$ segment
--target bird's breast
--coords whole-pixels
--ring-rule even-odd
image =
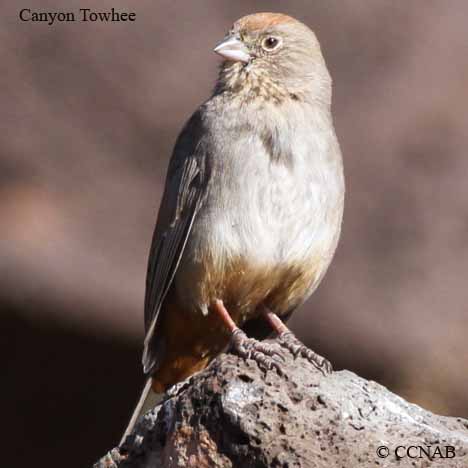
[[[241,141],[229,148],[224,156],[222,165],[216,166],[208,191],[206,201],[196,218],[176,278],[176,285],[182,302],[206,313],[214,299],[220,298],[236,310],[240,316],[248,316],[261,303],[267,303],[280,314],[303,301],[318,283],[331,260],[336,244],[341,222],[340,180],[334,167],[321,160],[315,160],[300,147],[287,159],[273,160],[261,140],[251,140],[247,143]]]

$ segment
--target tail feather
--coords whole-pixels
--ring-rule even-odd
[[[153,392],[152,389],[152,379],[153,378],[149,377],[146,382],[140,397],[131,417],[126,429],[118,446],[122,446],[126,439],[133,431],[137,422],[141,415],[153,408],[161,399],[161,395]]]

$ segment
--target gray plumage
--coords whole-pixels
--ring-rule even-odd
[[[251,44],[252,52],[265,34],[280,35],[285,45],[274,57],[257,52],[251,63],[224,62],[214,95],[198,109],[181,132],[172,155],[150,253],[145,302],[145,320],[146,334],[143,361],[145,373],[154,374],[170,351],[170,346],[160,328],[161,319],[172,312],[166,305],[168,297],[189,315],[203,321],[210,313],[210,307],[217,298],[225,302],[239,326],[254,318],[259,305],[265,304],[280,316],[290,313],[315,290],[331,261],[339,237],[343,210],[344,186],[341,155],[330,113],[331,81],[314,34],[304,24],[278,14],[287,20],[265,18],[257,22],[244,19],[234,25],[231,34],[242,33],[244,42]],[[209,353],[209,338],[206,346],[195,351],[201,359]],[[209,326],[206,333],[214,333]]]

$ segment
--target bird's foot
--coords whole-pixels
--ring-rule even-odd
[[[289,329],[288,331],[281,333],[278,338],[278,343],[283,347],[289,350],[296,359],[298,355],[306,359],[316,367],[323,375],[327,375],[331,373],[333,369],[331,363],[308,348],[299,340],[295,336]]]
[[[283,371],[281,365],[284,361],[280,352],[276,349],[274,344],[261,342],[257,340],[248,337],[241,329],[237,328],[231,335],[230,350],[235,354],[245,359],[251,359],[255,361],[261,369],[265,371],[275,369],[279,375],[283,375]]]

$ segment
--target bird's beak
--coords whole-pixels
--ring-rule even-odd
[[[228,36],[214,48],[214,52],[218,54],[224,58],[231,61],[238,61],[246,63],[250,61],[251,57],[246,46],[244,44],[238,37],[234,36]]]

